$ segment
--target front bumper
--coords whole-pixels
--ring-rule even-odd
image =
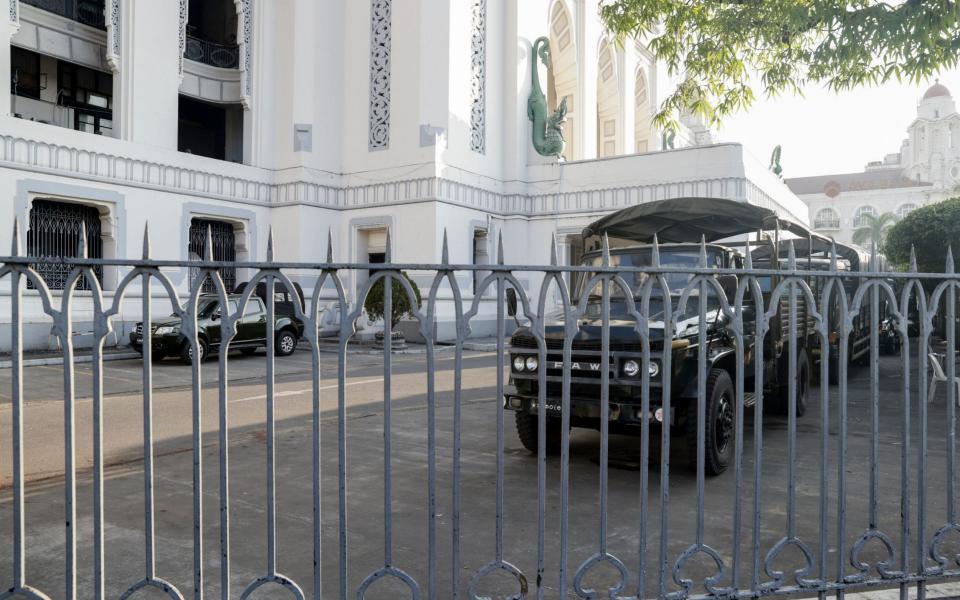
[[[153,336],[151,342],[152,350],[154,353],[171,354],[178,352],[181,344],[179,336]],[[143,336],[135,332],[131,332],[129,336],[130,344],[136,352],[143,353]]]
[[[612,423],[627,425],[641,424],[645,420],[656,423],[662,423],[664,419],[660,396],[651,389],[649,412],[645,415],[641,403],[609,402],[608,420]],[[602,409],[599,398],[580,398],[570,397],[570,415],[572,423],[579,420],[600,420]],[[539,398],[535,396],[506,392],[504,396],[504,409],[536,415],[539,411]],[[562,413],[562,404],[560,399],[547,397],[545,403],[548,416],[560,417]],[[675,411],[671,406],[670,411],[671,422],[675,422]]]

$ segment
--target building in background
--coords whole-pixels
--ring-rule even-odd
[[[92,255],[116,259],[139,258],[144,225],[149,221],[155,259],[198,259],[208,230],[212,233],[214,259],[263,261],[269,227],[275,231],[275,258],[290,261],[323,261],[331,231],[336,261],[383,262],[389,230],[396,262],[439,262],[444,231],[449,232],[451,262],[485,264],[495,259],[495,240],[502,234],[507,263],[547,263],[551,236],[557,236],[563,261],[577,261],[581,227],[605,213],[637,203],[679,196],[714,196],[762,205],[805,222],[807,207],[738,144],[716,144],[710,130],[689,117],[674,137],[654,128],[650,115],[677,83],[638,41],[617,45],[603,31],[596,0],[529,0],[507,3],[478,0],[363,0],[320,3],[312,0],[2,0],[10,6],[1,28],[8,34],[0,61],[11,83],[0,100],[0,170],[0,246],[9,249],[13,218],[19,218],[27,253],[70,257],[84,228]],[[550,37],[553,69],[539,71],[550,112],[567,99],[566,148],[561,158],[539,156],[532,143],[526,103],[531,89],[531,45],[540,36]],[[41,349],[49,344],[49,327],[32,290],[24,290],[33,307],[27,314],[26,346]],[[477,335],[489,334],[495,307],[486,297],[472,328]],[[139,303],[132,289],[115,332],[121,341]],[[109,300],[124,272],[110,267],[97,274]],[[347,300],[355,304],[366,275],[346,275]],[[44,267],[43,275],[57,295],[66,275]],[[190,269],[168,273],[175,285],[188,290]],[[250,274],[240,268],[222,273],[228,282],[243,282]],[[465,274],[460,287],[470,301],[477,281]],[[330,324],[336,323],[333,295],[324,293]],[[446,336],[450,320],[441,309],[437,328]],[[9,301],[9,280],[0,281],[0,302]],[[293,274],[309,292],[313,276]],[[430,283],[428,274],[411,274],[422,287]],[[85,317],[78,312],[74,325],[82,334]],[[521,282],[534,294],[537,283],[532,277]]]
[[[855,230],[861,226],[864,215],[878,215],[889,212],[901,218],[920,206],[960,195],[960,114],[948,89],[938,82],[927,90],[918,104],[916,117],[907,129],[908,137],[903,141],[899,152],[887,155],[883,160],[869,163],[863,172],[786,179],[786,183],[809,207],[810,222],[815,230],[843,242],[850,243]]]

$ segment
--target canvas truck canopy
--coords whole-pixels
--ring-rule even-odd
[[[585,242],[591,237],[604,235],[638,243],[652,243],[655,234],[661,243],[695,243],[704,239],[709,242],[758,231],[778,229],[791,232],[799,237],[807,237],[811,235],[806,227],[778,216],[774,211],[742,202],[716,198],[687,197],[650,202],[636,205],[606,216],[589,225],[583,232]],[[585,247],[592,248],[595,244],[586,243]]]

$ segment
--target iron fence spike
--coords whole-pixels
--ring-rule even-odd
[[[20,228],[19,223],[19,218],[15,216],[13,220],[12,247],[11,252],[12,256],[17,257],[21,256]]]
[[[329,264],[333,262],[333,254],[332,231],[332,227],[328,228],[327,251],[326,258],[327,256],[327,263]]]
[[[702,269],[707,267],[707,257],[705,236],[701,235],[700,248],[699,265]]]
[[[83,225],[80,229],[80,237],[79,237],[77,253],[78,257],[84,259],[88,258],[87,240],[86,227]]]
[[[915,248],[913,244],[911,244],[909,262],[909,271],[915,274],[918,270],[917,265],[917,261],[916,257]]]
[[[550,249],[550,266],[558,266],[557,243],[556,234],[552,232],[551,236]]]
[[[946,264],[946,273],[950,273],[950,274],[954,273],[954,261],[952,251],[952,245],[948,245],[947,251]]]
[[[793,240],[788,240],[788,270],[796,270],[796,252],[795,245]]]
[[[836,271],[838,267],[837,258],[837,252],[836,243],[835,239],[831,236],[830,240],[831,244],[830,255],[830,267],[831,271]]]
[[[503,245],[502,230],[498,232],[498,238],[497,261],[497,265],[504,265],[504,252]]]
[[[210,225],[207,225],[207,227],[204,251],[204,260],[209,262],[213,260],[213,250],[212,233],[212,229]]]
[[[752,252],[749,239],[747,239],[745,245],[745,269],[753,269],[752,256]]]
[[[268,235],[266,255],[267,262],[273,262],[274,258],[273,233],[273,229],[271,225],[268,230]]]
[[[652,248],[652,267],[660,267],[660,251],[658,237],[656,232],[653,237]]]
[[[149,261],[151,252],[149,232],[149,223],[150,222],[146,221],[144,227],[142,246],[142,258]]]
[[[606,267],[610,265],[610,252],[609,237],[606,231],[603,236],[602,243],[602,265]]]
[[[444,227],[443,233],[441,262],[444,266],[449,264],[448,236],[446,227]]]
[[[389,264],[393,262],[392,251],[392,241],[391,230],[388,226],[386,233],[385,261],[385,262]]]

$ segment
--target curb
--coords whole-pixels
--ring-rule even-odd
[[[63,356],[58,357],[29,358],[21,360],[21,365],[25,367],[36,366],[46,366],[61,365],[63,362]],[[102,361],[124,360],[141,357],[140,353],[132,352],[113,352],[102,355]],[[73,364],[92,363],[92,355],[84,355],[74,356]],[[0,369],[10,369],[13,365],[13,360],[0,360]]]

